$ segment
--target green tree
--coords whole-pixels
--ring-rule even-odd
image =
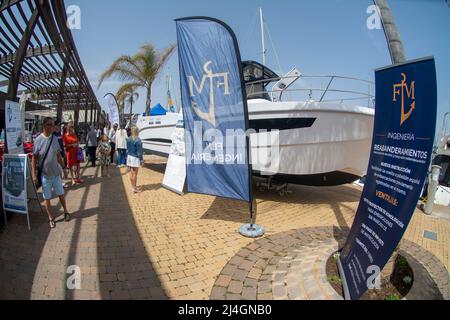
[[[168,47],[161,51],[156,50],[152,44],[145,44],[140,48],[139,52],[132,56],[126,55],[121,56],[115,60],[107,70],[101,75],[98,87],[100,87],[104,80],[113,76],[117,77],[120,80],[126,82],[126,84],[136,89],[139,88],[144,88],[146,91],[146,112],[149,113],[151,106],[152,91],[151,91],[153,83],[164,66],[174,51],[176,46],[175,44],[168,45]]]

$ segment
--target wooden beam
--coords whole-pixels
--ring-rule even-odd
[[[59,53],[59,51],[58,47],[52,45],[49,45],[40,47],[32,48],[28,48],[25,54],[25,58],[29,58],[34,57],[51,54],[54,53]],[[14,54],[10,54],[3,56],[0,57],[0,65],[12,62],[16,60],[16,53],[12,53]]]
[[[61,122],[62,118],[62,112],[64,100],[64,94],[66,86],[65,84],[66,80],[67,73],[68,69],[68,62],[65,62],[64,65],[63,69],[62,74],[59,91],[58,103],[57,110],[57,122]]]
[[[43,73],[31,74],[21,75],[19,79],[19,83],[22,84],[26,83],[39,81],[44,80],[57,79],[61,79],[64,73],[60,72],[50,72],[48,73]],[[7,80],[3,80],[5,81],[0,81],[0,87],[8,85],[9,81]],[[76,75],[72,72],[67,72],[67,78],[71,78],[75,76]]]
[[[26,54],[27,48],[30,42],[30,40],[37,22],[39,18],[39,9],[35,8],[25,30],[22,36],[20,44],[18,50],[16,54],[16,58],[9,82],[8,89],[8,98],[16,98],[19,82],[20,76],[22,69],[23,64]]]
[[[0,9],[0,13],[4,11],[22,1],[23,0],[6,0],[2,2]]]

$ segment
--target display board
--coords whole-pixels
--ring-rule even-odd
[[[183,194],[185,185],[186,177],[185,145],[184,142],[184,129],[180,127],[175,129],[172,135],[172,144],[169,157],[167,164],[165,173],[162,185],[166,188],[179,194]]]
[[[433,57],[403,63],[376,70],[376,112],[372,147],[367,176],[358,209],[350,232],[340,257],[340,270],[343,277],[346,298],[359,299],[367,289],[373,288],[374,282],[398,245],[410,221],[415,209],[429,169],[436,125],[437,96],[435,63]]]
[[[17,102],[6,100],[5,103],[5,124],[6,138],[8,154],[16,155],[24,153],[23,146],[23,134],[22,136],[23,121],[19,103]]]

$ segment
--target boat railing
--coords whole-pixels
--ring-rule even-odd
[[[295,83],[299,79],[327,79],[327,83],[325,87],[293,88],[289,86],[286,88],[273,88],[270,90],[265,89],[264,91],[257,92],[253,92],[253,90],[248,90],[247,98],[250,99],[258,97],[265,94],[270,94],[273,101],[274,94],[278,95],[277,101],[282,101],[282,97],[283,93],[308,92],[309,94],[309,99],[312,100],[313,93],[317,93],[320,95],[319,102],[341,102],[355,100],[362,100],[367,101],[367,107],[374,107],[375,97],[373,93],[374,82],[368,80],[352,77],[333,75],[303,75],[299,76],[289,76],[251,81],[246,82],[246,86],[263,85],[266,87],[268,83],[277,82],[287,79],[296,79],[291,83]],[[367,90],[362,90],[342,89],[332,88],[332,86],[336,80],[349,80],[360,85],[367,86]],[[333,99],[325,99],[330,93],[347,94],[353,95],[348,97],[341,97]]]

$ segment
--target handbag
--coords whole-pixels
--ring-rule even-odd
[[[38,167],[37,172],[37,178],[36,189],[39,189],[42,185],[42,170],[46,159],[49,152],[50,148],[52,144],[53,138],[54,136],[52,135],[50,142],[48,146],[42,162],[40,166]]]
[[[84,154],[81,148],[79,147],[78,146],[77,153],[77,160],[80,162],[84,162]]]

